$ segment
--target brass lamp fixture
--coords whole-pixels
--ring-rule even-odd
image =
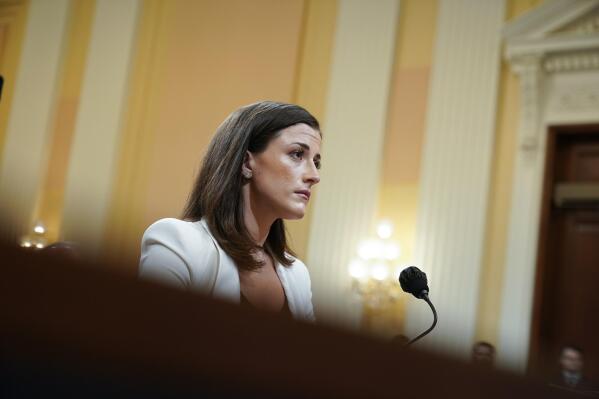
[[[377,225],[377,237],[367,239],[359,243],[357,250],[357,256],[351,260],[348,266],[349,273],[352,278],[352,290],[361,297],[365,305],[371,308],[383,308],[398,299],[402,291],[398,283],[398,277],[403,267],[398,262],[401,255],[401,250],[399,244],[391,239],[393,231],[393,225],[390,221],[384,220]]]
[[[20,246],[26,248],[36,250],[43,249],[48,244],[46,236],[47,231],[42,221],[37,221],[34,225],[30,233],[22,237],[20,242]]]

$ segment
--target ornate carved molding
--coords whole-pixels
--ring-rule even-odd
[[[553,102],[552,110],[557,112],[570,111],[576,111],[599,110],[599,86],[584,86],[575,86],[568,89],[567,91],[561,92],[559,96],[555,102]]]
[[[583,70],[590,70],[599,69],[599,50],[596,51],[554,54],[547,56],[543,63],[544,70],[549,73],[563,72]]]
[[[541,67],[542,55],[538,54],[533,54],[526,56],[518,57],[512,60],[512,69],[519,77],[521,97],[520,134],[520,149],[527,151],[536,151],[539,145],[538,128],[540,117],[540,111],[541,107],[543,71]]]

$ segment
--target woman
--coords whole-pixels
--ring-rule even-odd
[[[221,124],[211,142],[183,214],[183,220],[163,219],[150,226],[143,236],[139,275],[186,289],[196,290],[259,309],[290,314],[297,319],[313,321],[314,315],[311,300],[310,278],[306,267],[287,246],[283,219],[299,219],[304,216],[312,188],[319,180],[321,132],[318,122],[308,111],[296,105],[272,102],[259,102],[241,108],[233,113]]]

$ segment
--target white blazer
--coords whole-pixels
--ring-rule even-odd
[[[233,260],[218,244],[210,232],[205,220],[191,222],[170,218],[158,220],[146,230],[142,239],[139,273],[140,277],[154,280],[183,289],[208,293],[212,290],[212,296],[236,303],[240,303],[240,283],[238,270]],[[294,318],[307,321],[315,321],[312,302],[311,282],[307,268],[299,259],[295,259],[291,266],[285,267],[276,261],[276,271],[283,287],[289,308]]]

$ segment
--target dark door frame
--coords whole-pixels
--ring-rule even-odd
[[[544,293],[543,286],[544,281],[543,276],[547,269],[547,242],[549,234],[551,208],[554,186],[554,179],[556,147],[558,135],[571,134],[597,134],[599,127],[598,123],[591,124],[567,125],[553,125],[548,127],[548,132],[547,136],[541,206],[537,251],[537,257],[535,271],[532,315],[529,342],[528,364],[527,368],[529,373],[535,373],[539,365],[540,347],[539,339],[541,323],[542,311],[541,307]]]

